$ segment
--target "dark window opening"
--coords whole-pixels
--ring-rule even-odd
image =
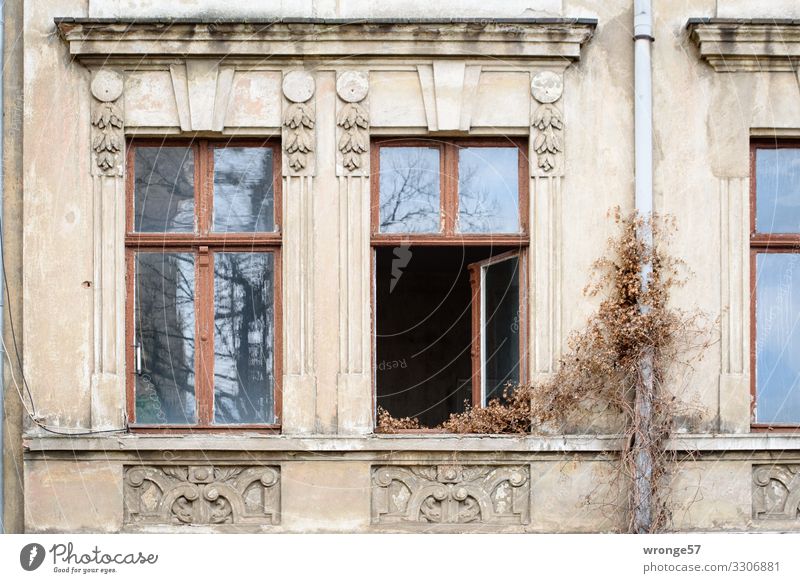
[[[502,393],[503,386],[520,382],[521,327],[520,304],[521,261],[518,247],[478,246],[437,246],[402,245],[376,248],[375,315],[376,338],[375,371],[377,404],[395,417],[417,417],[424,426],[433,427],[446,420],[450,414],[464,411],[466,403],[482,405],[489,399]]]

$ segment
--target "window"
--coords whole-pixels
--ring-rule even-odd
[[[751,294],[752,339],[751,362],[754,409],[753,419],[755,426],[800,426],[800,142],[767,143],[754,143],[751,149]]]
[[[375,369],[374,380],[376,403],[395,417],[417,417],[424,426],[435,427],[454,413],[463,411],[466,403],[482,405],[495,396],[501,396],[504,388],[525,381],[525,276],[528,239],[528,183],[525,144],[507,139],[442,141],[422,140],[384,140],[372,144],[372,238],[375,278],[374,297]]]
[[[127,319],[128,415],[133,427],[224,429],[249,427],[276,428],[280,418],[280,308],[281,240],[279,220],[281,215],[279,147],[269,142],[247,141],[218,142],[203,140],[191,142],[133,140],[129,145],[127,163]]]

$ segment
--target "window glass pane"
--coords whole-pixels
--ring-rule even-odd
[[[192,232],[194,228],[194,164],[193,149],[186,147],[135,147],[134,188],[134,230],[138,232]]]
[[[379,231],[383,233],[438,233],[440,229],[440,154],[438,148],[418,147],[385,147],[380,149],[380,186]]]
[[[464,233],[516,233],[520,231],[519,212],[519,148],[501,147],[468,147],[459,150],[459,192],[458,231]]]
[[[757,254],[756,330],[756,421],[760,423],[800,423],[800,255],[791,253]]]
[[[275,230],[273,176],[273,153],[271,148],[263,147],[226,147],[214,149],[214,193],[213,230],[219,232],[267,232]]]
[[[135,311],[136,373],[135,384],[136,422],[148,424],[195,424],[196,417],[194,364],[195,360],[195,269],[194,256],[189,253],[159,253],[137,253],[135,267]]]
[[[274,296],[274,256],[270,253],[215,253],[214,258],[214,343],[215,349],[214,372],[214,422],[221,424],[250,423],[274,423],[274,369],[275,365]]]
[[[766,233],[800,233],[800,149],[780,148],[782,149],[757,149],[756,154],[756,231]]]
[[[502,396],[504,387],[510,383],[515,386],[519,381],[519,339],[520,331],[519,308],[519,261],[516,256],[503,261],[486,266],[483,270],[483,303],[482,318],[484,323],[482,352],[484,362],[483,377],[486,400]]]

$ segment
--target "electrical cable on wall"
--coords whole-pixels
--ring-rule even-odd
[[[33,396],[24,372],[17,342],[11,306],[11,302],[6,271],[6,263],[4,253],[4,246],[2,242],[4,227],[2,219],[0,219],[0,263],[2,267],[2,274],[8,312],[8,318],[14,351],[25,391],[30,402],[30,408],[27,403],[14,374],[14,364],[8,356],[8,351],[3,338],[0,339],[4,353],[8,359],[13,383],[22,404],[28,416],[35,425],[49,433],[65,436],[80,436],[111,433],[127,432],[128,428],[100,430],[89,430],[77,427],[78,431],[70,431],[62,427],[55,428],[41,422],[38,418]]]

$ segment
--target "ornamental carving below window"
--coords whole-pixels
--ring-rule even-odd
[[[529,523],[530,505],[530,484],[528,467],[516,465],[465,465],[403,466],[375,466],[372,473],[372,522],[381,524],[414,523],[520,525]]]
[[[783,464],[779,465],[753,465],[753,518],[758,519],[779,519],[798,520],[800,516],[800,464]]]
[[[176,525],[257,524],[270,525],[279,523],[280,493],[280,471],[278,467],[255,466],[202,465],[198,466],[134,466],[126,468],[124,483],[125,523],[130,524],[171,524]]]

